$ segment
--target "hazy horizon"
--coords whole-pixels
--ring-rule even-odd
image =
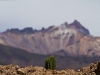
[[[38,30],[42,28],[42,27],[46,28],[52,25],[56,25],[56,26],[61,24],[65,22],[71,23],[75,20],[77,20],[85,27],[90,30],[91,35],[100,36],[100,25],[99,27],[100,23],[100,0],[86,0],[82,1],[78,0],[46,0],[33,0],[35,1],[29,0],[0,0],[0,32],[2,32],[8,29],[15,28],[24,29],[22,28],[28,27],[32,27],[34,29],[38,29]]]

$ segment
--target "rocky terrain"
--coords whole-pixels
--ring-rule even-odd
[[[88,29],[87,29],[83,26],[76,20],[74,22],[69,24],[66,22],[60,25],[56,26],[51,26],[47,28],[43,28],[40,30],[32,29],[31,27],[23,29],[24,30],[14,29],[8,29],[7,31],[0,33],[0,44],[1,44],[14,47],[22,49],[31,53],[41,54],[45,55],[54,54],[64,56],[75,56],[73,57],[78,56],[100,56],[100,37],[95,37],[91,36],[91,35]]]
[[[35,66],[34,68],[34,66],[30,66],[23,68],[21,68],[17,65],[3,65],[5,66],[1,65],[0,66],[0,75],[100,75],[100,62],[95,62],[97,63],[91,63],[90,66],[86,67],[84,67],[78,70],[79,71],[75,71],[72,69],[58,70],[47,70],[44,68],[39,66]]]

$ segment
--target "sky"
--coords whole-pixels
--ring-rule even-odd
[[[71,23],[75,20],[77,20],[85,27],[90,30],[91,35],[98,36],[100,36],[100,0],[0,0],[0,32],[2,32],[8,29],[15,28],[24,29],[22,28],[28,27],[32,27],[34,29],[38,29],[38,30],[42,28],[42,27],[46,28],[53,25],[57,26],[65,22]]]

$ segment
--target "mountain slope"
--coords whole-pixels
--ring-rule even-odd
[[[69,24],[66,22],[58,26],[51,26],[48,28],[47,29],[43,28],[41,29],[43,30],[34,30],[31,28],[26,28],[22,30],[16,29],[7,30],[6,32],[0,33],[0,44],[1,44],[14,47],[18,48],[23,49],[31,53],[41,54],[48,55],[53,53],[57,53],[58,52],[60,56],[59,50],[64,50],[65,54],[69,55],[70,56],[84,56],[82,55],[91,56],[100,56],[100,39],[99,37],[95,37],[91,36],[91,35],[88,29],[87,29],[83,26],[82,26],[76,19],[73,23]]]
[[[4,64],[2,65],[9,64],[14,64],[18,65],[22,67],[33,65],[34,66],[43,66],[44,68],[44,63],[45,59],[51,56],[52,55],[41,55],[27,52],[27,51],[21,49],[8,46],[2,45],[0,43],[0,64]],[[93,57],[88,57],[84,56],[76,57],[65,56],[61,56],[54,54],[56,58],[57,68],[57,69],[61,69],[72,68],[76,70],[84,66],[86,66],[90,64],[92,62],[96,62],[100,60],[100,57],[95,56]],[[61,52],[63,52],[62,50]]]
[[[41,65],[41,63],[40,62],[42,62],[44,62],[44,60],[46,56],[42,55],[41,55],[30,53],[26,51],[21,49],[8,46],[2,45],[0,43],[0,63],[3,64],[15,64],[19,65],[23,67],[23,66],[34,65]],[[41,61],[39,62],[38,63],[38,60]],[[42,63],[42,67],[43,65],[43,63]]]

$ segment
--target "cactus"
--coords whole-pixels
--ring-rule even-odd
[[[56,60],[54,56],[50,56],[52,57],[46,59],[45,62],[45,68],[48,69],[55,70],[56,68]]]
[[[48,69],[49,69],[48,59],[49,61],[48,57],[45,61],[45,68]]]
[[[56,60],[54,56],[51,56],[50,59],[51,68],[49,69],[54,70],[56,69]]]

